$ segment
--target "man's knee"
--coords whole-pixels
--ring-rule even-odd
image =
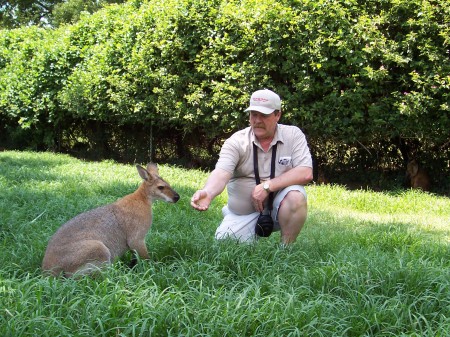
[[[290,191],[285,197],[282,202],[280,206],[280,213],[284,208],[288,211],[293,212],[303,209],[307,206],[307,201],[304,195],[299,191],[297,191],[293,190],[295,191]]]

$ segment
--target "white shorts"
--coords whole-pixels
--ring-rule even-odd
[[[222,211],[224,218],[222,222],[217,229],[214,237],[219,240],[229,238],[233,238],[243,242],[248,242],[256,239],[255,231],[256,221],[260,213],[258,212],[251,213],[247,215],[238,215],[233,213],[229,210],[228,205],[223,207]],[[298,185],[292,185],[280,190],[275,196],[273,203],[273,209],[271,215],[274,222],[274,231],[280,230],[280,226],[278,220],[278,213],[280,205],[287,194],[291,191],[300,191],[304,196],[306,200],[307,196],[304,186]]]

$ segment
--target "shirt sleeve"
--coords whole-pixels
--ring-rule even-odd
[[[304,167],[312,167],[312,159],[306,138],[303,132],[297,127],[292,128],[293,134],[291,139],[295,140],[293,144],[292,155],[292,159],[293,167],[303,166]]]
[[[216,164],[216,168],[222,169],[232,174],[234,174],[236,168],[238,164],[240,156],[239,155],[239,145],[235,138],[236,137],[229,137],[224,143],[221,149],[218,160]]]

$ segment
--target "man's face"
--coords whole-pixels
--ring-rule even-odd
[[[250,111],[249,116],[250,125],[252,128],[255,135],[259,140],[264,139],[272,139],[275,133],[277,124],[280,118],[281,114],[280,112],[276,113],[275,112],[267,115],[256,111]]]

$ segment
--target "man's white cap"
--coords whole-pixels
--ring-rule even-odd
[[[262,89],[264,90],[259,90],[254,92],[251,96],[250,101],[250,106],[244,111],[256,111],[260,112],[264,114],[270,114],[277,110],[281,111],[281,99],[277,94],[272,91],[267,89]]]

